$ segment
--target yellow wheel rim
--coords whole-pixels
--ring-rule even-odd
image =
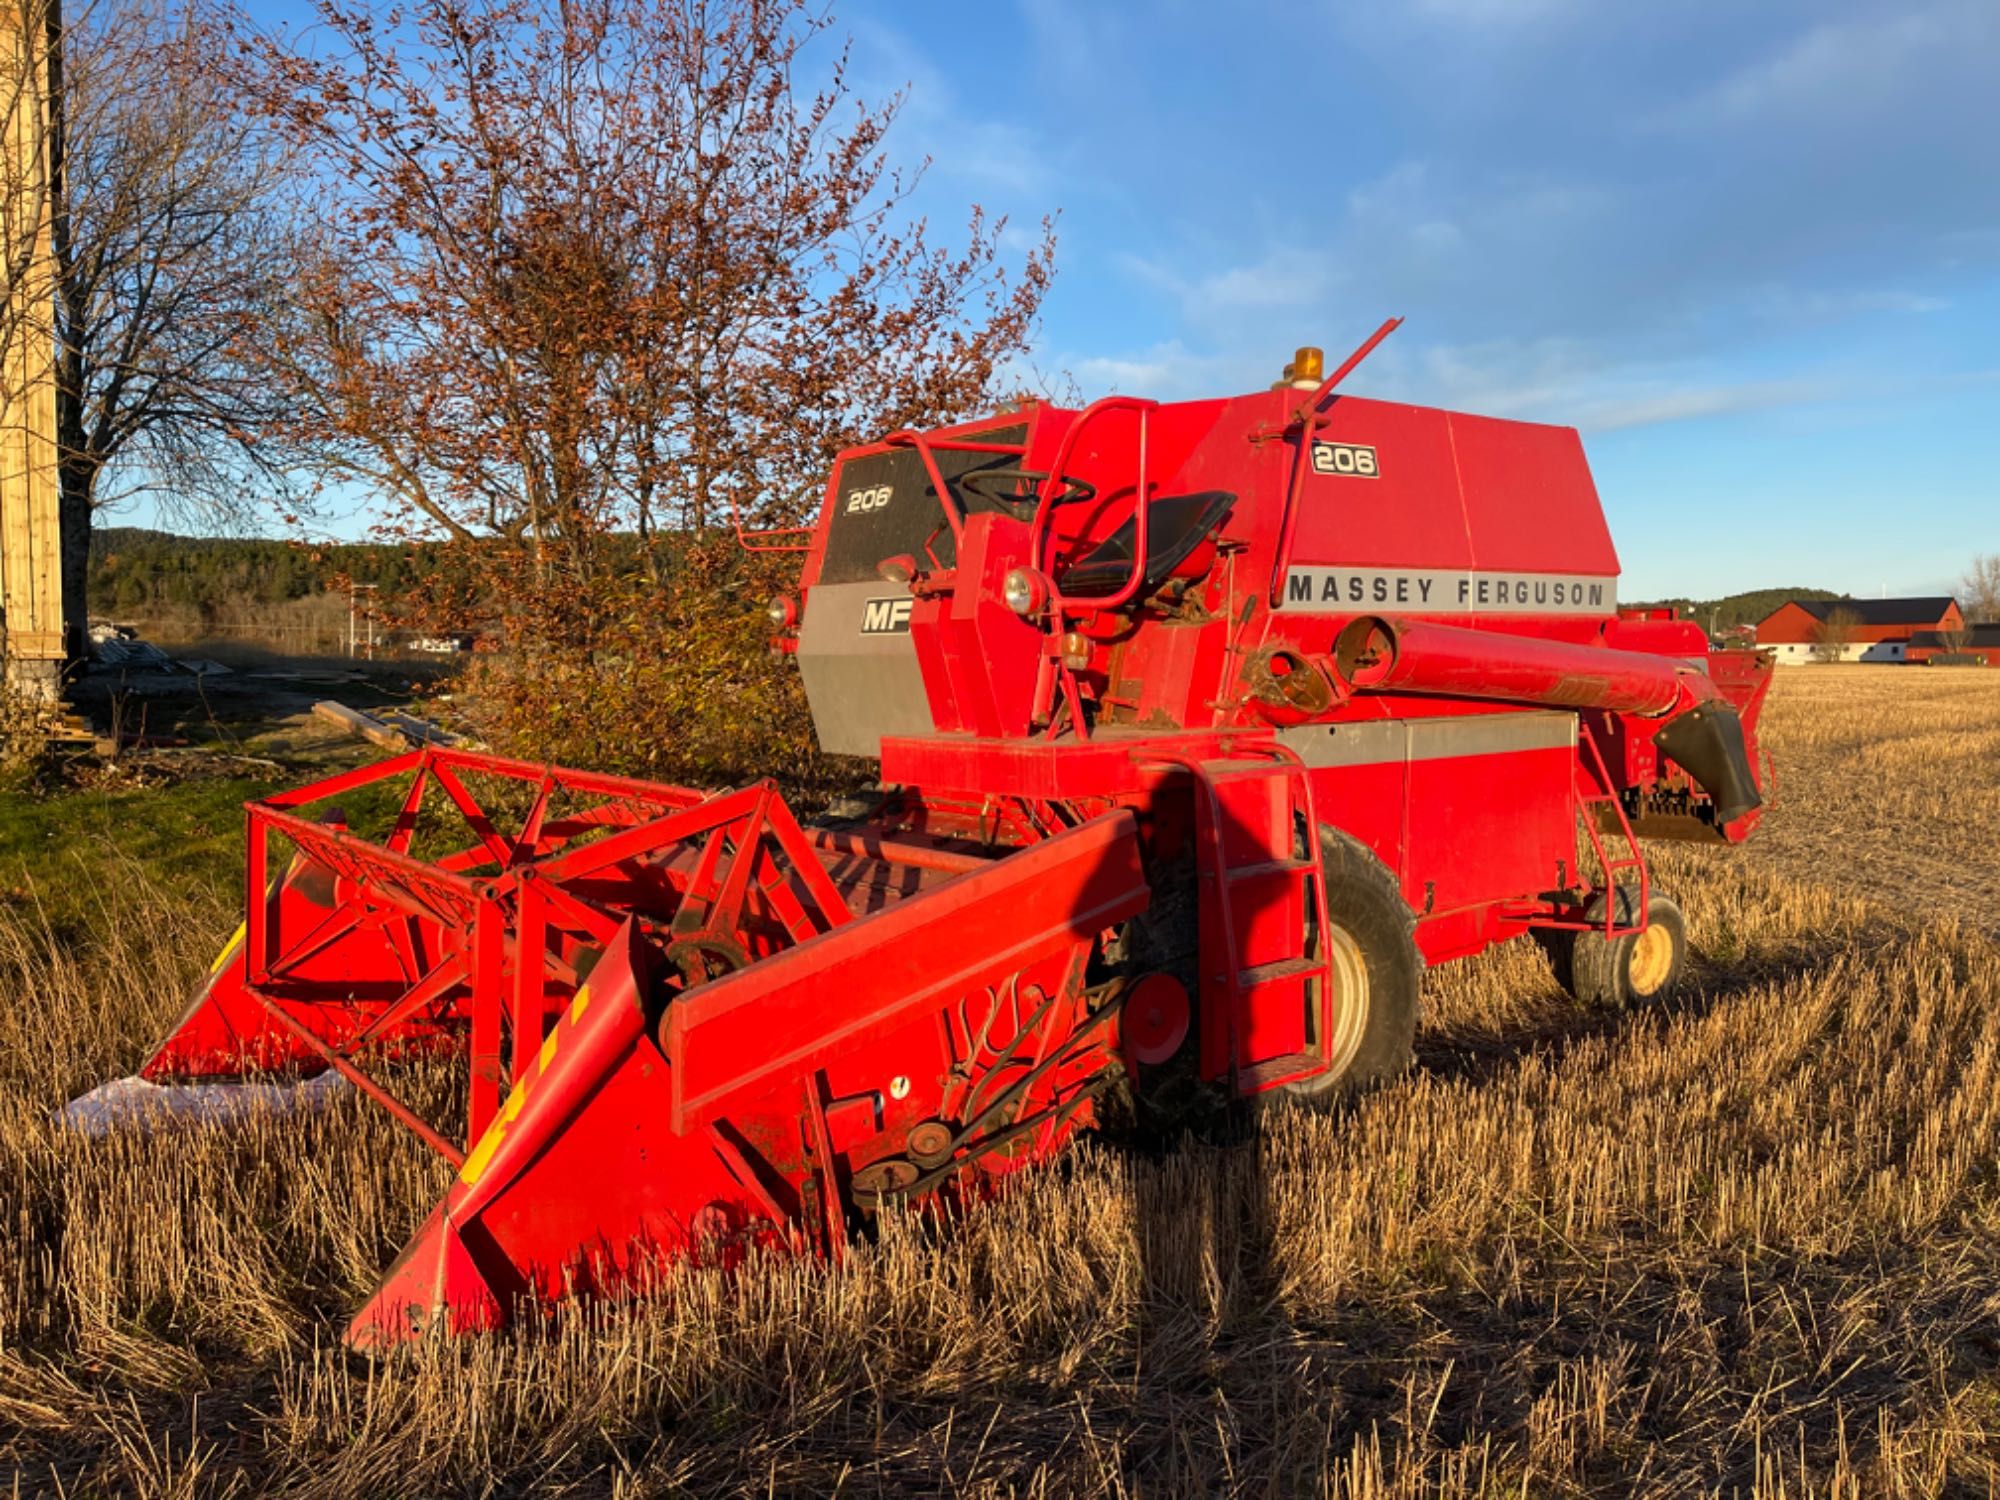
[[[1635,994],[1645,996],[1653,995],[1665,985],[1673,969],[1674,945],[1672,934],[1663,923],[1650,925],[1633,939],[1628,968],[1630,986]]]
[[[1333,980],[1330,1033],[1324,1040],[1330,1076],[1341,1077],[1352,1064],[1367,1034],[1370,1006],[1370,980],[1365,956],[1354,936],[1336,923],[1329,923],[1326,943],[1322,945],[1330,964]]]

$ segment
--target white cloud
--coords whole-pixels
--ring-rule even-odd
[[[1125,31],[1135,17],[1125,9],[1093,7],[1078,0],[1022,0],[1020,9],[1027,26],[1021,72],[1024,77],[1032,70],[1054,81],[1100,93],[1133,81],[1121,70],[1106,65],[1131,45]],[[1060,110],[1060,98],[1042,102]]]
[[[1256,260],[1191,276],[1182,274],[1163,261],[1125,252],[1116,257],[1119,266],[1137,281],[1167,294],[1179,304],[1182,315],[1192,323],[1209,328],[1240,329],[1245,315],[1300,312],[1333,295],[1341,278],[1324,249],[1286,240],[1266,247]]]
[[[1716,359],[1638,363],[1596,343],[1550,339],[1531,342],[1498,341],[1472,346],[1434,345],[1401,359],[1383,358],[1367,393],[1489,415],[1547,422],[1601,432],[1773,411],[1817,407],[1857,400],[1937,396],[2000,385],[2000,369],[1890,375],[1845,363],[1778,376],[1732,379]]]
[[[1823,123],[1830,118],[1851,118],[1897,107],[1929,77],[1953,73],[1965,62],[1984,56],[1990,69],[1993,45],[2000,34],[1991,0],[1945,0],[1939,3],[1825,22],[1798,35],[1772,55],[1734,71],[1661,116],[1658,123],[1692,129],[1737,129],[1746,125],[1788,122]]]
[[[1292,113],[1249,98],[1171,173],[1123,172],[1132,102],[1166,86],[1158,38],[1136,49],[1132,12],[1068,0],[1023,0],[1029,29],[1051,53],[1036,69],[1081,68],[1113,93],[1087,127],[1049,132],[1068,155],[1048,176],[1056,197],[1084,195],[1071,220],[1078,238],[1121,216],[1135,225],[1065,272],[1091,285],[1093,338],[1062,331],[1036,357],[1073,375],[1086,398],[1111,390],[1173,398],[1260,389],[1299,342],[1321,344],[1333,362],[1388,314],[1412,319],[1353,379],[1358,392],[1605,431],[1823,406],[1816,420],[1840,421],[1837,405],[1880,389],[1879,362],[1852,352],[1883,330],[1931,352],[1955,325],[1932,314],[1977,305],[2000,262],[1998,0],[1807,0],[1770,11],[1699,0],[1681,12],[1640,17],[1565,0],[1419,0],[1407,10],[1358,8],[1331,21],[1387,106],[1384,126],[1329,134],[1305,179],[1284,152],[1259,154]],[[1289,22],[1269,3],[1254,24],[1280,36]],[[1190,43],[1201,29],[1161,24]]]
[[[1475,345],[1436,344],[1398,349],[1394,338],[1374,354],[1348,384],[1358,394],[1600,432],[1847,400],[1880,387],[1840,372],[1733,381],[1699,365],[1631,366],[1599,347],[1571,340],[1497,341]],[[1052,361],[1074,379],[1081,399],[1117,392],[1171,400],[1239,393],[1259,389],[1274,377],[1292,345],[1203,355],[1177,339],[1125,354],[1061,356]],[[1343,347],[1326,350],[1330,364],[1348,351]]]
[[[1036,364],[1074,383],[1074,397],[1083,401],[1114,393],[1164,400],[1194,399],[1248,389],[1273,379],[1284,360],[1259,362],[1236,353],[1198,353],[1176,338],[1135,350],[1109,353],[1055,352],[1037,356]],[[1254,373],[1264,365],[1270,366],[1260,381]]]
[[[1937,264],[1943,269],[1956,270],[1974,266],[1990,265],[2000,260],[2000,225],[1950,230],[1939,236],[1936,243]]]
[[[1857,384],[1843,375],[1826,373],[1764,379],[1729,379],[1703,363],[1636,364],[1594,343],[1549,338],[1524,344],[1504,340],[1473,347],[1442,346],[1423,351],[1418,378],[1424,389],[1411,392],[1410,399],[1493,415],[1579,427],[1587,432],[1633,428],[1838,400],[1859,393]]]
[[[1861,393],[1859,384],[1835,378],[1798,378],[1685,385],[1581,399],[1571,410],[1565,421],[1586,431],[1609,431],[1843,400]]]
[[[1779,285],[1756,289],[1746,295],[1744,303],[1758,315],[1777,322],[1804,324],[1835,322],[1851,317],[1879,314],[1923,315],[1948,310],[1952,304],[1947,298],[1892,287],[1816,288]]]

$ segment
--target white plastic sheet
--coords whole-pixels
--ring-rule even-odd
[[[146,1130],[183,1125],[224,1123],[255,1114],[274,1116],[321,1109],[353,1085],[341,1074],[331,1070],[299,1083],[233,1082],[158,1085],[132,1075],[113,1080],[71,1101],[55,1115],[59,1124],[94,1139],[124,1128]]]

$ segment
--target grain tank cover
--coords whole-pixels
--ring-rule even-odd
[[[1614,616],[1619,565],[1577,432],[1564,428],[1342,396],[1330,402],[1305,484],[1281,607],[1292,611],[1337,612],[1388,608],[1417,614]]]

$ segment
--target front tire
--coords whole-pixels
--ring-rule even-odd
[[[1283,1096],[1312,1105],[1325,1105],[1400,1075],[1411,1064],[1423,965],[1413,937],[1415,919],[1392,872],[1364,845],[1344,832],[1323,826],[1318,830],[1330,928],[1319,944],[1331,962],[1335,987],[1331,1035],[1324,1042],[1334,1064],[1327,1073],[1282,1086]]]

